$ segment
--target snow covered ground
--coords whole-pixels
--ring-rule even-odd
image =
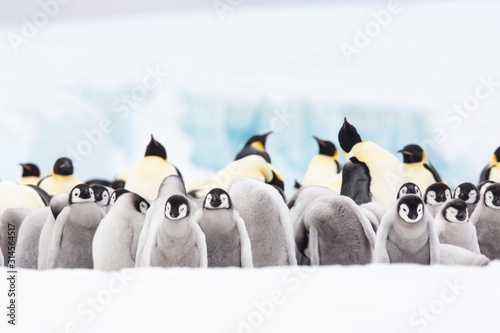
[[[382,332],[386,333],[441,332],[498,332],[500,319],[495,313],[500,295],[498,284],[500,264],[496,262],[484,268],[473,268],[442,266],[427,267],[412,265],[375,265],[346,267],[338,266],[315,268],[273,268],[248,270],[234,269],[131,269],[116,273],[107,273],[88,270],[59,270],[42,272],[26,270],[19,271],[18,326],[14,329],[6,325],[4,318],[1,323],[2,332],[94,332],[306,332]],[[6,291],[6,271],[2,267],[0,289]]]

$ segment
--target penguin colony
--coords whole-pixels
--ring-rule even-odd
[[[284,192],[284,182],[273,166],[271,158],[265,147],[269,133],[250,138],[233,161],[211,179],[199,179],[185,184],[179,169],[168,161],[166,149],[152,135],[143,159],[127,175],[112,182],[96,179],[84,182],[75,176],[72,161],[64,157],[57,160],[50,175],[43,178],[36,164],[22,164],[22,177],[18,182],[0,181],[0,265],[9,263],[7,225],[16,226],[16,245],[15,258],[17,267],[33,269],[84,268],[109,271],[132,267],[237,267],[248,268],[287,265],[359,265],[373,263],[395,263],[484,265],[500,257],[500,158],[500,147],[481,173],[479,185],[465,182],[452,191],[433,166],[420,146],[411,144],[400,150],[402,161],[373,142],[363,141],[356,128],[345,119],[338,134],[340,146],[346,157],[346,163],[342,166],[335,144],[315,137],[320,153],[312,159],[301,185],[296,181],[292,198],[288,201]]]

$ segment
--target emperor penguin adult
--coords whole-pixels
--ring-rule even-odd
[[[312,265],[356,265],[372,263],[375,243],[375,232],[370,222],[361,208],[349,197],[329,194],[318,198],[309,205],[299,219],[295,229],[295,241],[299,252],[310,259]]]
[[[253,154],[234,161],[218,172],[215,177],[212,188],[221,188],[227,191],[232,181],[239,177],[249,177],[258,180],[267,184],[274,185],[284,190],[284,184],[283,180],[279,174],[270,163],[269,163],[261,156]]]
[[[432,216],[428,213],[423,201],[418,195],[407,195],[400,198],[383,217],[377,232],[375,248],[376,261],[383,263],[414,263],[427,265],[440,263],[440,245],[437,233],[434,227],[434,222]]]
[[[433,218],[437,215],[439,210],[444,203],[452,199],[452,195],[451,190],[447,184],[441,183],[434,183],[428,187],[424,195],[424,200],[426,207],[427,211],[430,213]]]
[[[17,208],[15,209],[8,209],[1,215],[0,226],[0,247],[4,256],[4,265],[7,266],[9,256],[13,253],[15,258],[16,246],[20,232],[20,230],[23,220],[29,215],[30,211],[26,209],[22,208]]]
[[[409,181],[409,178],[402,163],[395,156],[374,143],[369,141],[363,141],[358,133],[356,128],[348,122],[345,117],[344,123],[339,132],[339,143],[346,156],[347,161],[343,169],[341,192],[340,194],[348,196],[354,200],[358,205],[372,201],[376,201],[383,205],[385,209],[389,209],[395,201],[396,195],[401,186]]]
[[[479,183],[488,180],[496,182],[500,182],[500,166],[499,162],[500,156],[500,147],[498,147],[494,153],[489,163],[483,169],[480,175]]]
[[[307,171],[302,182],[302,186],[316,185],[321,186],[325,186],[334,181],[338,176],[342,170],[342,166],[336,146],[331,142],[320,139],[314,136],[314,138],[317,142],[319,146],[319,154],[314,157],[309,164]]]
[[[47,270],[49,248],[51,240],[55,222],[57,218],[62,211],[68,204],[68,194],[60,193],[52,198],[50,202],[50,208],[51,214],[48,215],[45,221],[41,230],[39,241],[38,252],[38,270]]]
[[[134,193],[126,193],[121,195],[107,215],[103,218],[96,231],[93,241],[93,251],[94,269],[107,271],[118,270],[125,268],[135,267],[137,250],[139,238],[141,232],[144,224],[147,211],[151,205],[145,199]]]
[[[86,184],[78,184],[70,193],[68,199],[69,205],[64,208],[57,218],[55,222],[48,253],[48,268],[84,268],[93,269],[92,243],[95,233],[100,222],[105,215],[101,208],[95,203],[95,197],[92,189]]]
[[[402,196],[412,194],[417,195],[420,197],[422,197],[422,193],[419,187],[419,186],[414,183],[410,182],[403,184],[398,192],[397,197],[397,199],[400,199]]]
[[[476,229],[474,225],[470,222],[468,208],[466,203],[459,199],[453,199],[443,204],[434,221],[437,234],[441,244],[449,244],[461,247],[476,253],[480,253]]]
[[[253,155],[261,156],[267,163],[271,164],[271,159],[269,154],[266,150],[265,146],[268,138],[273,132],[269,132],[262,135],[256,135],[250,138],[246,143],[240,152],[236,156],[235,160],[239,160],[243,158],[248,156]]]
[[[231,199],[228,193],[224,189],[215,188],[208,193],[203,204],[203,208],[196,213],[195,219],[200,226],[206,238],[208,261],[208,267],[233,267],[252,268],[253,264],[251,242],[244,222],[237,211],[233,207]]]
[[[207,249],[205,237],[200,227],[196,222],[194,218],[195,212],[190,201],[186,195],[173,195],[168,198],[164,207],[159,211],[152,211],[153,220],[143,249],[140,253],[140,256],[136,262],[136,267],[200,267],[204,268],[208,266]],[[141,237],[146,230],[141,231]],[[151,209],[156,208],[152,206]]]
[[[38,184],[39,187],[46,191],[49,195],[53,196],[60,193],[64,193],[68,194],[76,185],[83,183],[83,181],[74,175],[74,169],[73,164],[71,159],[64,157],[58,159],[55,163],[53,167],[52,173],[48,176],[42,178]]]
[[[40,235],[44,224],[51,212],[50,207],[42,207],[34,210],[23,220],[19,232],[19,236],[16,247],[16,258],[17,266],[23,268],[34,269],[38,269],[38,256]]]
[[[257,180],[247,177],[239,177],[232,182],[228,192],[232,200],[234,209],[238,211],[245,224],[251,242],[254,267],[258,267],[288,265],[297,265],[292,224],[289,211],[281,193],[274,187]]]
[[[11,181],[0,181],[0,216],[5,210],[9,209],[22,208],[30,210],[41,207],[47,206],[50,201],[50,196],[43,190],[37,186],[29,185],[20,185]]]
[[[27,163],[25,164],[20,164],[22,168],[22,174],[21,178],[17,181],[18,184],[23,185],[38,185],[38,184],[41,179],[41,173],[39,167],[35,164],[31,163]]]
[[[490,260],[500,259],[500,189],[500,185],[498,182],[487,187],[483,197],[483,201],[479,203],[471,217],[471,222],[475,225],[477,232],[479,246],[482,254],[486,255]]]
[[[468,181],[457,186],[454,192],[454,198],[457,198],[465,202],[467,205],[469,213],[469,217],[474,212],[475,208],[479,201],[480,197],[479,192],[476,186]]]
[[[429,186],[437,182],[443,182],[442,178],[430,162],[424,150],[418,144],[411,144],[406,146],[402,149],[398,151],[403,154],[403,158],[404,166],[411,182],[417,184],[421,189],[425,190]]]
[[[127,178],[124,188],[137,194],[152,202],[157,196],[159,188],[162,182],[167,176],[176,175],[182,177],[178,169],[173,165],[169,163],[166,150],[162,144],[155,140],[151,134],[151,140],[147,147],[144,159],[131,170]]]

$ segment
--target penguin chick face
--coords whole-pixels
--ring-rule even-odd
[[[403,154],[403,162],[406,164],[418,163],[422,162],[425,156],[425,154],[422,148],[418,145],[414,144],[406,145],[402,150],[398,151]]]
[[[424,200],[426,204],[435,205],[440,205],[445,202],[451,199],[451,190],[446,184],[442,183],[434,183],[428,187],[424,196],[425,200]]]
[[[146,151],[145,156],[156,156],[161,158],[167,160],[167,154],[166,150],[163,145],[154,139],[153,135],[151,135],[151,139],[150,142],[147,147]]]
[[[108,191],[105,186],[99,185],[92,185],[91,188],[93,190],[95,198],[95,202],[100,206],[108,206],[110,202],[110,196]]]
[[[180,220],[184,218],[189,215],[190,209],[188,199],[183,196],[177,195],[173,195],[175,196],[170,197],[167,202],[165,208],[165,216],[170,220]]]
[[[422,195],[420,189],[416,184],[409,182],[404,184],[403,184],[400,189],[397,196],[397,199],[399,199],[403,196],[411,194],[418,195],[416,196],[422,197]]]
[[[444,216],[445,220],[451,223],[466,223],[469,221],[469,217],[467,205],[463,200],[459,199],[454,199],[447,202],[442,210],[443,218]]]
[[[30,163],[26,164],[19,164],[21,165],[23,170],[22,177],[40,177],[41,175],[41,173],[37,165]]]
[[[69,199],[69,203],[72,204],[88,202],[95,202],[95,198],[93,190],[88,185],[84,184],[80,184],[73,188],[74,189],[70,192]]]
[[[218,209],[229,209],[232,207],[232,203],[228,193],[222,189],[218,188],[211,190],[207,195],[205,199],[204,208],[207,209],[211,210]]]
[[[484,195],[484,201],[486,206],[492,208],[496,210],[500,210],[500,184],[493,184],[495,185],[490,185],[487,189]]]
[[[133,196],[133,204],[136,210],[141,213],[145,215],[150,207],[150,204],[142,197],[134,193]]]
[[[455,189],[454,198],[457,198],[469,204],[474,204],[478,202],[479,198],[478,191],[475,185],[471,183],[465,183],[461,184]]]
[[[126,193],[129,193],[129,191],[125,189],[121,188],[114,191],[111,196],[110,203],[112,205],[114,205],[120,196]]]
[[[401,198],[398,203],[398,213],[401,218],[406,222],[411,224],[419,222],[422,218],[424,214],[424,204],[421,198],[415,195],[408,195]]]
[[[72,161],[68,158],[62,157],[64,158],[59,158],[55,163],[53,169],[53,173],[57,175],[61,175],[65,176],[68,175],[72,175],[74,171]]]
[[[348,123],[346,118],[344,118],[344,123],[342,127],[339,132],[338,139],[339,137],[339,142],[341,147],[344,152],[349,153],[354,145],[360,142],[362,142],[362,140],[355,127]]]
[[[335,157],[338,153],[336,147],[332,142],[328,141],[322,140],[314,136],[314,139],[318,142],[319,148],[319,154],[331,157]]]

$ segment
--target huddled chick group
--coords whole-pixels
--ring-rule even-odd
[[[287,200],[284,191],[284,182],[273,166],[265,146],[269,133],[252,137],[231,163],[217,173],[213,179],[197,179],[185,184],[179,170],[169,162],[165,148],[152,137],[143,160],[125,175],[112,182],[94,179],[85,183],[73,175],[72,161],[64,157],[56,161],[52,174],[42,179],[36,164],[23,164],[23,177],[16,183],[8,181],[0,181],[0,263],[9,266],[37,269],[66,268],[92,268],[104,270],[117,270],[128,267],[260,267],[286,265],[316,265],[389,263],[484,265],[500,256],[500,192],[498,156],[500,147],[481,174],[478,187],[469,182],[459,185],[454,192],[446,185],[419,145],[407,145],[401,150],[403,162],[373,142],[363,141],[354,126],[345,121],[339,132],[339,142],[347,161],[343,167],[334,143],[316,138],[320,153],[313,158],[301,185],[297,182],[291,199]]]

